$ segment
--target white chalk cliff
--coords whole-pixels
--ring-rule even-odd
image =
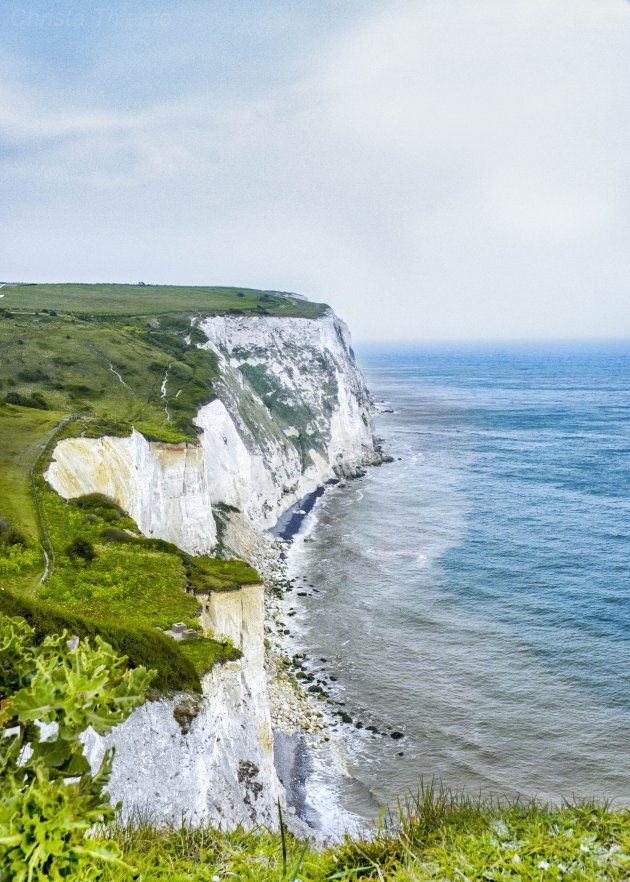
[[[203,678],[203,697],[181,694],[147,702],[104,739],[91,732],[85,739],[87,756],[94,767],[99,764],[107,747],[116,746],[116,755],[109,790],[115,801],[122,801],[126,811],[139,811],[157,819],[179,820],[184,816],[195,823],[209,819],[228,827],[261,823],[274,827],[277,823],[277,801],[285,797],[274,767],[273,739],[267,694],[263,639],[264,617],[264,590],[262,584],[254,584],[235,591],[212,594],[204,607],[202,623],[216,635],[228,636],[243,653],[242,659],[217,666]]]
[[[46,477],[52,487],[66,499],[93,492],[108,494],[130,513],[144,534],[169,540],[190,553],[208,554],[218,547],[252,560],[255,540],[295,503],[330,479],[350,476],[377,459],[367,391],[354,359],[346,326],[329,310],[319,319],[277,318],[262,316],[213,316],[194,320],[219,358],[221,378],[215,385],[216,399],[201,408],[195,421],[201,431],[198,444],[171,444],[149,441],[135,430],[129,437],[67,438],[57,444]],[[261,821],[273,825],[281,786],[275,774],[264,668],[263,590],[260,586],[223,596],[213,595],[201,620],[217,634],[230,636],[243,650],[243,659],[216,668],[204,679],[204,695],[194,719],[182,727],[175,718],[187,701],[179,696],[145,704],[107,739],[90,739],[90,757],[95,763],[109,741],[117,745],[111,793],[130,807],[150,808],[156,817],[208,817],[229,823]]]

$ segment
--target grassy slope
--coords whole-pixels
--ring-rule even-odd
[[[39,494],[46,524],[57,558],[57,567],[39,592],[39,597],[79,614],[96,618],[111,617],[130,623],[137,622],[166,629],[176,622],[196,617],[200,611],[198,600],[184,590],[190,569],[194,572],[193,585],[197,579],[197,571],[207,573],[214,589],[229,589],[243,583],[259,581],[258,573],[241,561],[227,561],[211,558],[194,558],[180,552],[174,545],[160,540],[148,539],[140,535],[135,524],[119,507],[96,494],[67,502],[52,490],[43,479],[38,479]],[[71,556],[67,550],[78,537],[93,544],[96,557],[90,562]]]
[[[29,474],[30,469],[45,446],[49,436],[63,416],[61,413],[8,406],[0,406],[0,505],[3,515],[10,521],[18,525],[32,536],[36,536],[38,532],[37,515],[33,497]]]
[[[186,826],[158,830],[149,823],[117,827],[111,832],[122,846],[124,858],[139,871],[144,882],[208,882],[212,879],[237,879],[246,882],[287,882],[298,878],[304,882],[367,879],[383,882],[417,882],[434,879],[443,882],[486,882],[490,880],[518,882],[546,882],[563,879],[585,882],[622,882],[630,877],[630,813],[588,805],[553,808],[532,804],[491,806],[429,790],[401,811],[399,819],[371,839],[348,838],[343,844],[316,850],[288,836],[285,870],[280,837],[263,830],[224,832],[209,828],[197,829]],[[113,866],[107,868],[102,879],[117,882],[133,878],[131,873]]]
[[[0,612],[12,617],[21,617],[27,620],[34,629],[37,642],[41,641],[50,633],[59,634],[65,631],[72,635],[91,638],[99,635],[113,647],[119,655],[127,657],[129,665],[133,667],[143,665],[148,669],[158,671],[151,688],[165,691],[174,690],[201,691],[196,660],[181,652],[179,645],[155,629],[137,624],[127,626],[119,621],[107,619],[98,620],[81,616],[55,605],[5,592],[0,590]],[[232,647],[216,643],[213,661],[220,661],[234,656]],[[210,647],[206,645],[202,649],[204,664],[208,663]]]
[[[56,425],[73,416],[57,437],[72,434],[127,434],[133,426],[150,438],[171,442],[197,439],[193,419],[200,406],[213,398],[212,384],[219,374],[215,354],[188,344],[192,314],[230,310],[316,317],[321,307],[260,292],[226,289],[89,285],[4,286],[0,303],[0,400],[8,396],[24,403],[43,404],[49,409],[0,403],[0,517],[28,535],[27,546],[0,544],[0,588],[26,596],[33,594],[43,569],[43,557],[38,548],[39,527],[29,474]],[[199,612],[198,600],[183,591],[187,581],[199,589],[223,589],[259,579],[255,572],[240,562],[183,558],[177,549],[164,543],[158,548],[137,542],[103,540],[102,530],[111,525],[97,513],[82,511],[64,502],[39,479],[39,497],[57,559],[57,568],[35,601],[90,623],[100,621],[130,629],[170,626],[175,621],[195,618]],[[173,655],[188,658],[199,672],[207,670],[215,660],[231,656],[229,647],[210,639],[177,646]],[[98,555],[91,564],[71,559],[65,551],[71,540],[81,537],[94,543]],[[179,677],[169,653],[160,677],[171,686]],[[116,525],[135,531],[135,525],[127,519]],[[193,345],[204,337],[192,329]],[[139,648],[135,659],[141,664],[142,654]],[[181,687],[191,678],[181,675]],[[165,378],[166,402],[161,395]]]
[[[184,338],[191,331],[187,316],[155,316],[150,319],[112,317],[107,319],[80,319],[75,316],[15,314],[10,317],[0,311],[0,346],[4,355],[0,367],[0,395],[19,395],[27,401],[40,394],[49,408],[65,416],[73,414],[120,424],[119,432],[129,432],[131,424],[148,436],[167,441],[180,441],[197,437],[192,419],[200,406],[212,399],[212,382],[218,376],[216,357],[212,352],[187,345]],[[165,403],[161,390],[165,376],[167,380]]]
[[[1,579],[0,612],[23,615],[41,630],[66,628],[74,633],[90,635],[100,633],[135,664],[158,669],[158,689],[199,688],[198,676],[211,668],[215,662],[240,656],[226,641],[206,638],[176,644],[156,631],[183,620],[193,625],[201,612],[198,599],[184,590],[187,582],[203,587],[230,589],[244,583],[258,581],[258,574],[244,563],[210,558],[190,558],[168,542],[141,537],[133,521],[114,503],[96,495],[67,502],[57,495],[40,476],[37,481],[39,498],[48,532],[56,557],[56,568],[25,607],[16,592],[24,597],[16,578],[10,583],[5,577]],[[90,543],[96,555],[92,561],[70,554],[73,542],[79,538]]]
[[[28,540],[28,547],[19,562],[15,561],[13,570],[4,565],[7,548],[0,543],[0,583],[3,588],[27,594],[34,594],[44,569],[44,556],[37,546],[40,529],[31,481],[31,469],[36,463],[56,427],[64,416],[60,413],[0,404],[0,516],[23,532]]]

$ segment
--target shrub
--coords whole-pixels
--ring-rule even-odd
[[[67,546],[66,551],[70,557],[76,560],[78,558],[88,563],[92,562],[97,556],[92,542],[83,537],[77,537]]]
[[[101,736],[128,717],[133,708],[141,704],[153,674],[142,668],[124,671],[125,659],[117,658],[111,646],[97,637],[93,645],[65,631],[60,635],[48,637],[37,645],[33,629],[22,619],[3,618],[0,630],[0,772],[3,799],[0,805],[0,880],[39,882],[52,879],[91,880],[101,877],[100,861],[123,865],[116,844],[97,842],[88,832],[98,824],[113,819],[115,813],[104,792],[111,770],[112,752],[107,750],[97,773],[92,773],[79,737],[90,725]],[[41,724],[50,724],[43,739]]]
[[[162,691],[178,690],[200,692],[201,686],[193,662],[181,652],[179,645],[156,629],[141,626],[131,627],[107,620],[96,620],[64,611],[56,607],[38,600],[19,597],[5,590],[0,592],[0,614],[23,617],[33,629],[36,643],[42,642],[48,635],[66,630],[80,637],[95,638],[98,634],[111,645],[119,655],[127,656],[129,666],[143,666],[158,670],[153,686]]]
[[[104,494],[96,493],[81,496],[70,501],[70,505],[97,516],[109,523],[113,523],[122,519],[128,517],[122,508],[112,499]]]
[[[15,545],[27,545],[28,540],[24,533],[11,525],[4,519],[0,519],[0,545],[12,546]]]
[[[112,527],[107,527],[101,533],[101,537],[106,541],[120,543],[129,543],[133,542],[135,537],[132,536],[124,530],[119,529]],[[96,515],[88,515],[88,518],[93,518],[97,521]]]
[[[17,379],[24,382],[33,383],[48,381],[49,376],[40,369],[36,368],[32,369],[27,368],[17,372]]]
[[[9,391],[6,396],[6,403],[24,407],[47,410],[48,409],[48,405],[44,397],[41,393],[35,393],[29,397],[13,391]]]

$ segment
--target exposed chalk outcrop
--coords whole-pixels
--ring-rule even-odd
[[[86,738],[86,751],[91,764],[98,765],[107,746],[116,745],[116,755],[109,790],[114,800],[122,800],[125,813],[140,811],[158,819],[178,821],[184,816],[193,821],[211,820],[229,827],[262,823],[274,827],[277,823],[277,801],[285,797],[274,767],[272,731],[267,697],[263,639],[264,617],[264,590],[260,583],[232,592],[213,594],[204,608],[203,621],[217,636],[228,636],[243,652],[242,659],[215,668],[204,678],[202,698],[182,694],[171,698],[147,702],[104,739],[90,732]]]

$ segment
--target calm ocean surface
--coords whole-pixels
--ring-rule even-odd
[[[344,807],[366,817],[432,776],[453,787],[496,794],[528,794],[548,798],[603,795],[630,801],[630,344],[607,348],[498,346],[465,350],[430,348],[361,351],[358,357],[373,396],[396,411],[377,417],[377,430],[395,461],[324,495],[309,517],[291,555],[291,572],[321,592],[301,599],[295,623],[312,664],[356,722],[405,733],[402,740],[341,726],[350,777],[336,787]]]

